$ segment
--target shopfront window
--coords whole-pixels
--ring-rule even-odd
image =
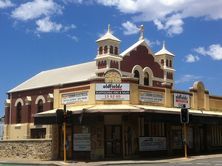
[[[34,128],[36,129],[31,129],[31,138],[34,139],[45,138],[46,134],[46,128]]]
[[[164,137],[165,135],[165,128],[164,123],[154,122],[148,122],[144,124],[144,136],[151,137]]]

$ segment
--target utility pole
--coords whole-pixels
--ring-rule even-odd
[[[67,117],[66,113],[67,115],[66,109],[66,105],[64,105],[64,111],[63,109],[64,113],[64,117],[63,128],[64,133],[63,134],[64,138],[63,136],[64,142],[64,162],[66,162],[66,157],[67,159],[66,152],[66,115]]]
[[[189,111],[187,107],[186,109],[186,105],[183,105],[181,109],[180,119],[182,124],[183,124],[184,141],[184,150],[185,158],[188,158],[187,147],[187,141],[188,143],[187,136],[187,125],[185,125],[189,123]]]
[[[187,128],[186,123],[182,124],[185,126],[183,126],[184,130],[184,148],[185,158],[188,158],[187,149]]]

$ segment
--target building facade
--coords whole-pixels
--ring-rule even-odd
[[[112,158],[129,158],[150,156],[157,155],[173,155],[183,153],[183,137],[182,126],[180,122],[180,107],[185,104],[190,113],[189,122],[187,130],[188,134],[188,139],[187,143],[190,154],[198,154],[202,152],[213,152],[221,150],[222,146],[222,97],[210,95],[209,91],[205,89],[204,85],[201,81],[195,82],[191,88],[187,91],[174,90],[174,54],[168,51],[164,43],[161,50],[154,54],[144,39],[143,30],[142,26],[139,40],[134,44],[120,54],[120,40],[111,33],[110,27],[108,27],[107,33],[96,41],[98,47],[97,54],[94,61],[85,63],[41,72],[8,92],[8,98],[5,104],[5,111],[4,140],[45,139],[52,141],[52,158],[63,158],[63,126],[57,123],[56,110],[62,109],[65,103],[68,111],[72,111],[71,122],[67,124],[67,138],[66,143],[68,159],[90,159],[94,160]]]

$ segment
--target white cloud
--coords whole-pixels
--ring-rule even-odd
[[[193,62],[199,61],[200,57],[199,59],[199,56],[191,55],[193,54],[189,54],[184,58],[186,58],[186,62],[191,63],[195,63]]]
[[[47,18],[40,19],[36,21],[37,27],[37,31],[40,32],[45,32],[43,33],[50,32],[57,32],[61,31],[62,27],[63,27],[62,24],[58,24],[54,22],[53,22],[48,18],[50,17],[45,17]]]
[[[62,12],[62,7],[56,3],[52,0],[33,0],[33,1],[22,4],[17,8],[13,11],[12,12],[11,16],[16,19],[24,21],[29,20],[36,19],[42,16],[50,16],[54,14],[61,14]]]
[[[205,18],[205,20],[213,20],[222,19],[222,9],[221,11],[222,1],[220,0],[215,0],[211,1],[207,0],[172,0],[168,1],[164,0],[154,0],[156,1],[148,0],[94,0],[98,3],[105,6],[112,6],[116,8],[121,12],[127,14],[133,14],[132,17],[135,21],[153,21],[155,25],[156,25],[158,29],[164,30],[170,35],[179,34],[183,32],[183,27],[184,19],[192,17],[198,17]]]
[[[125,21],[127,22],[122,23],[122,27],[124,28],[124,34],[127,35],[135,34],[139,32],[139,29],[136,25],[129,21]]]
[[[0,0],[0,9],[2,9],[14,6],[14,4],[9,0]]]
[[[217,60],[222,60],[222,46],[219,44],[214,44],[210,45],[208,48],[200,47],[199,47],[195,49],[194,50],[198,53],[205,56],[210,56],[212,59]]]
[[[158,40],[152,41],[146,38],[145,39],[146,43],[151,47],[153,47],[155,45],[160,45],[160,41]]]
[[[173,35],[182,33],[183,31],[183,27],[182,27],[184,23],[183,24],[183,20],[179,17],[181,16],[177,14],[162,20],[162,23],[161,20],[157,19],[156,19],[153,21],[155,25],[156,25],[158,30],[166,30],[169,36],[173,36]]]
[[[67,35],[67,36],[76,42],[80,41],[79,40],[77,36],[73,35]]]
[[[203,77],[199,76],[198,76],[187,74],[182,76],[177,80],[176,79],[175,83],[178,84],[189,82],[193,82],[201,79]]]
[[[64,30],[65,32],[71,30],[71,29],[75,29],[77,27],[73,24],[66,26],[64,26]]]

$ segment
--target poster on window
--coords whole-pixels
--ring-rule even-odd
[[[90,133],[81,133],[77,134],[74,134],[73,140],[74,150],[75,151],[90,151],[91,149]]]
[[[106,83],[108,84],[102,83],[98,83],[100,84],[96,84],[96,89],[95,93],[96,97],[96,100],[129,100],[130,96],[130,93],[129,84],[123,83],[124,84],[120,84]]]
[[[139,150],[142,151],[153,151],[166,150],[166,137],[139,137]]]
[[[78,102],[87,102],[88,100],[88,92],[86,91],[82,92],[78,92],[63,94],[62,97],[62,104],[72,104]]]
[[[175,93],[174,94],[174,107],[178,107],[180,108],[184,105],[187,107],[185,108],[190,108],[190,95],[189,94]]]
[[[140,92],[140,101],[145,102],[157,103],[162,104],[164,101],[164,97],[163,93],[149,92]]]

